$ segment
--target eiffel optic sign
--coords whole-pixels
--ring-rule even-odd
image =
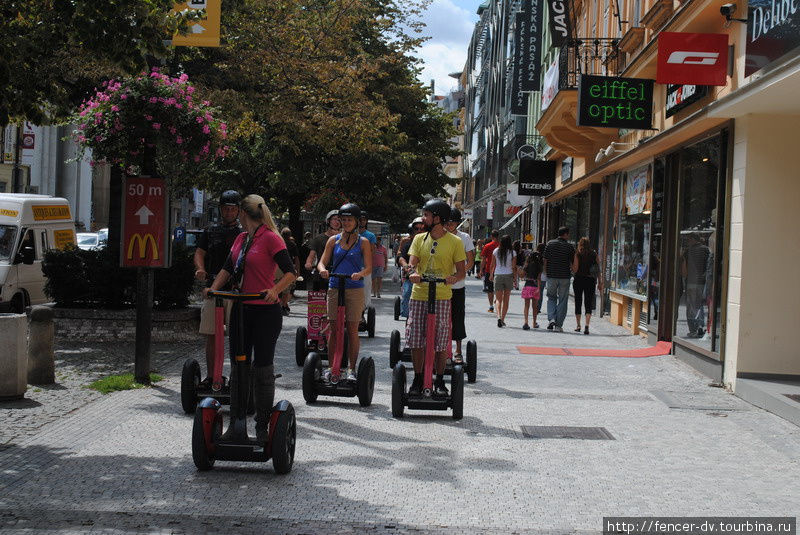
[[[514,52],[514,64],[512,84],[511,107],[511,113],[515,115],[527,115],[527,107],[528,93],[540,90],[541,78],[541,56],[542,22],[543,16],[538,0],[526,0],[523,7],[522,11],[516,14],[516,46]]]

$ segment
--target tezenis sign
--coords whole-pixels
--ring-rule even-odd
[[[653,80],[632,78],[607,77],[581,74],[578,95],[578,113],[577,122],[578,126],[639,129],[650,129],[652,124]]]

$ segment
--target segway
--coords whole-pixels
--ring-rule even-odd
[[[423,276],[422,282],[428,282],[425,355],[423,374],[423,388],[420,395],[410,395],[406,389],[406,368],[404,362],[397,362],[393,369],[392,388],[392,415],[397,418],[402,418],[406,407],[413,410],[445,410],[452,409],[452,417],[457,420],[463,418],[464,369],[460,364],[453,365],[450,394],[446,396],[437,396],[433,389],[433,379],[435,360],[436,315],[435,311],[436,293],[436,283],[445,283],[445,279]]]
[[[223,421],[220,402],[212,397],[204,398],[196,408],[192,434],[192,457],[197,468],[202,471],[213,469],[216,460],[265,462],[271,459],[276,473],[285,474],[291,470],[294,458],[296,439],[296,424],[294,408],[290,402],[283,400],[274,405],[270,417],[267,443],[260,443],[248,435],[246,409],[250,392],[250,388],[237,388],[237,405],[235,413],[231,414],[227,431],[223,434]],[[220,308],[222,299],[234,300],[234,306],[238,307],[239,333],[232,370],[238,385],[250,385],[251,356],[239,350],[243,345],[243,320],[241,312],[241,302],[262,298],[266,293],[209,292],[209,296],[216,298]],[[218,330],[217,337],[222,338],[222,332]]]
[[[360,406],[365,407],[371,405],[373,395],[375,378],[375,368],[373,359],[369,357],[361,357],[357,364],[357,379],[355,383],[341,379],[342,360],[347,358],[345,354],[346,345],[345,340],[347,335],[345,327],[345,281],[351,278],[351,274],[334,274],[329,275],[338,279],[338,291],[337,314],[335,325],[336,333],[336,343],[329,359],[331,370],[331,376],[328,382],[323,376],[323,359],[321,354],[317,352],[310,352],[306,358],[303,369],[302,384],[304,398],[308,404],[315,403],[319,395],[343,397],[358,397]]]
[[[394,320],[399,322],[401,310],[401,297],[397,295],[394,299]]]

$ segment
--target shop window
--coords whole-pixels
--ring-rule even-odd
[[[644,166],[626,173],[623,185],[620,189],[620,211],[617,243],[619,252],[616,264],[616,287],[620,290],[646,298],[648,291],[650,240],[651,188],[649,166]]]
[[[722,230],[720,226],[724,195],[720,190],[724,183],[720,177],[721,169],[725,169],[724,156],[725,136],[720,136],[681,150],[679,201],[678,206],[678,234],[677,274],[674,335],[709,351],[719,352],[719,342],[718,326],[721,312],[720,294]]]

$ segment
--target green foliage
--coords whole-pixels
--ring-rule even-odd
[[[75,248],[63,250],[52,249],[46,253],[41,267],[47,279],[45,292],[59,307],[74,308],[114,308],[118,306],[129,308],[135,306],[136,296],[136,269],[120,269],[118,259],[113,257],[109,248],[88,251]],[[194,270],[192,256],[184,246],[174,246],[171,268],[155,270],[154,302],[157,309],[181,308],[187,306],[194,286]]]
[[[134,381],[134,376],[131,372],[126,374],[112,375],[97,380],[89,384],[88,388],[93,389],[103,394],[107,394],[111,392],[144,388],[147,386]],[[164,377],[155,373],[150,373],[149,376],[151,384],[162,381]]]
[[[188,13],[179,15],[170,13],[174,0],[74,0],[66,1],[44,0],[4,0],[0,5],[0,125],[6,125],[10,118],[25,118],[37,124],[56,121],[69,115],[89,90],[103,78],[125,73],[134,73],[146,66],[148,57],[162,57],[169,51],[163,41],[177,30],[186,30],[188,22],[198,14]]]

